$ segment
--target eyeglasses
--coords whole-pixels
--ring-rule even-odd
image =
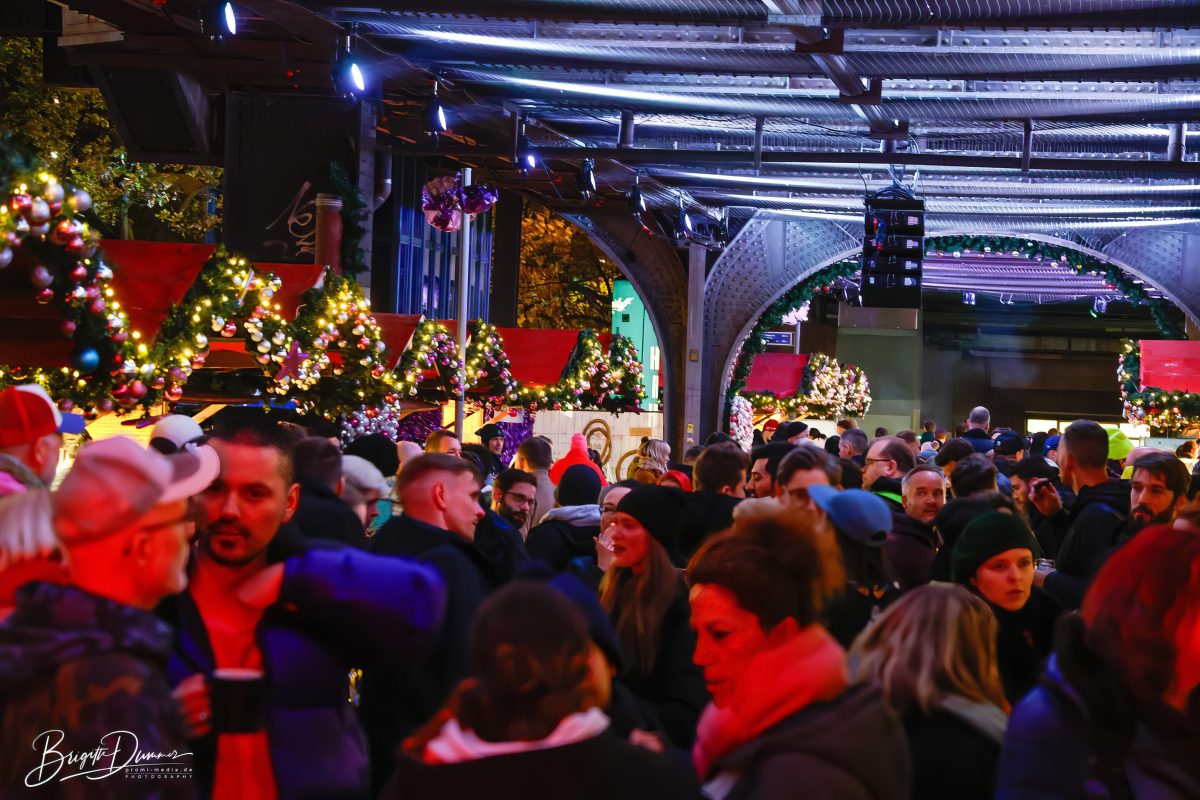
[[[887,463],[893,461],[893,459],[885,458],[866,458],[865,461],[867,463]]]
[[[532,505],[535,501],[537,497],[524,495],[514,492],[503,492],[504,496],[507,497],[513,498],[518,506],[525,505]]]

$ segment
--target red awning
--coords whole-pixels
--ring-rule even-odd
[[[498,332],[503,342],[504,349],[509,359],[513,378],[525,386],[552,386],[560,380],[580,337],[580,330],[499,328]]]
[[[1200,341],[1172,340],[1142,340],[1140,344],[1141,350],[1141,374],[1140,378],[1142,386],[1159,388],[1165,391],[1200,392]]]
[[[770,393],[778,397],[786,397],[794,395],[800,387],[804,369],[809,359],[809,354],[798,354],[767,352],[755,355],[743,392],[763,392]]]
[[[410,345],[414,334],[422,319],[422,315],[412,314],[401,314],[377,313],[372,315],[380,327],[383,339],[387,347],[384,362],[384,366],[389,370],[394,370],[398,365],[404,353]]]
[[[281,289],[274,295],[274,302],[280,305],[280,314],[286,320],[294,319],[302,302],[304,294],[317,285],[324,273],[324,265],[318,265],[279,263],[255,263],[256,274],[273,274],[281,280]]]
[[[195,281],[202,267],[216,249],[215,245],[116,240],[103,240],[101,250],[106,260],[113,268],[113,288],[129,318],[132,329],[140,331],[146,342],[152,340],[165,319],[169,308],[182,300]]]

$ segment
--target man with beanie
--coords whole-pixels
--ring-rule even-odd
[[[963,585],[988,602],[997,619],[997,655],[1002,683],[1007,699],[1014,704],[1034,686],[1052,648],[1054,626],[1063,609],[1059,603],[1034,583],[1035,559],[1039,554],[1039,547],[1032,532],[1021,518],[1013,514],[993,511],[980,515],[967,525],[955,543],[952,555],[952,574],[954,581]]]
[[[484,462],[484,467],[487,473],[485,477],[485,484],[492,482],[487,479],[498,475],[504,468],[504,464],[501,459],[504,451],[505,440],[503,430],[496,423],[488,423],[475,432],[486,449],[486,454],[481,453],[481,458]]]
[[[594,553],[596,539],[600,534],[600,507],[597,502],[601,486],[599,478],[594,470],[583,464],[576,464],[567,468],[560,477],[556,492],[557,504],[529,534],[526,545],[530,557],[544,560],[558,572],[565,570],[572,559]]]
[[[70,413],[63,415],[38,383],[8,387],[0,395],[0,497],[31,488],[40,488],[51,484],[55,476],[63,444],[62,433],[83,433],[85,422],[82,416]]]
[[[151,612],[161,599],[186,588],[189,543],[195,528],[188,501],[218,476],[219,461],[210,448],[189,448],[170,457],[143,448],[125,436],[85,445],[52,501],[54,525],[72,566],[69,584],[28,583],[19,590],[16,610],[0,627],[0,703],[7,721],[0,733],[0,785],[11,791],[23,785],[33,790],[32,797],[192,797],[194,790],[188,776],[193,765],[185,723],[162,670],[171,646],[172,630]],[[132,776],[119,766],[133,750],[152,756],[138,766],[177,768],[177,774],[155,777],[145,769]],[[54,754],[83,753],[102,748],[123,748],[123,754],[94,762],[55,763]],[[87,768],[119,767],[102,781],[88,781]]]
[[[1118,545],[1130,511],[1130,486],[1128,482],[1110,477],[1107,470],[1110,441],[1107,431],[1095,421],[1077,420],[1064,430],[1059,450],[1059,466],[1063,482],[1075,492],[1076,500],[1070,511],[1064,509],[1062,500],[1049,481],[1034,482],[1032,502],[1045,518],[1038,530],[1037,537],[1050,553],[1057,552],[1055,568],[1040,568],[1033,579],[1068,609],[1080,608],[1088,584],[1113,549]]]

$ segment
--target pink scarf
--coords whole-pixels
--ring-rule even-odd
[[[720,710],[710,703],[701,716],[692,758],[699,774],[704,779],[715,761],[723,755],[752,740],[770,727],[811,704],[839,696],[849,686],[844,651],[822,626],[812,624],[781,645],[755,655],[738,681],[730,706]]]

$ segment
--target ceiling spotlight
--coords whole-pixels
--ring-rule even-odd
[[[586,158],[582,160],[579,171],[576,175],[576,183],[578,189],[586,199],[596,193],[597,185],[594,172],[594,160],[590,158]]]
[[[1092,317],[1097,318],[1101,315],[1105,314],[1107,310],[1107,299],[1103,297],[1096,297],[1093,304],[1091,311],[1089,312]]]
[[[429,135],[435,137],[450,130],[445,109],[438,96],[439,83],[435,81],[433,87],[433,94],[425,112],[425,132]]]
[[[964,291],[962,295],[962,300],[963,304],[973,306],[976,304],[976,296],[975,292]]]
[[[678,217],[675,232],[676,238],[681,240],[693,238],[694,232],[693,222],[687,211],[684,199],[680,197],[679,202]]]
[[[353,36],[347,36],[344,49],[339,52],[335,62],[333,75],[335,84],[338,90],[345,94],[359,95],[366,91],[367,85],[367,77],[365,69],[358,58],[353,53]]]
[[[228,36],[237,36],[237,19],[233,3],[225,0],[218,0],[201,7],[207,9],[202,20],[203,28],[212,39],[219,39]]]
[[[640,176],[635,174],[635,182],[626,195],[627,204],[631,212],[638,214],[646,212],[647,206],[639,184],[639,180]]]

